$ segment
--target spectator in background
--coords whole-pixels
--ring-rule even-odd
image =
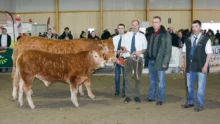
[[[208,35],[210,39],[212,44],[213,44],[213,43],[215,39],[215,38],[214,34],[212,30],[209,30],[208,33]]]
[[[202,34],[205,35],[207,34],[207,30],[205,30],[207,29],[203,30]]]
[[[11,36],[7,34],[7,29],[5,28],[2,29],[2,34],[0,36],[0,49],[6,49],[10,47],[11,43]],[[4,69],[0,68],[0,72],[8,72],[8,68],[2,68]]]
[[[115,33],[110,37],[114,38],[113,37],[118,35],[119,34],[117,29],[115,29],[114,31]]]
[[[217,32],[215,35],[215,37],[220,39],[220,34],[218,29]]]
[[[56,39],[56,38],[52,32],[51,28],[48,28],[47,33],[45,37],[46,38],[51,38]]]
[[[69,29],[67,26],[64,30],[63,34],[58,38],[61,39],[67,39],[65,40],[73,39],[72,33],[71,35]]]
[[[41,31],[40,33],[39,31],[39,36],[42,37]]]
[[[98,40],[101,39],[96,35],[95,31],[92,31],[91,34],[91,38],[89,39],[93,39]]]
[[[213,41],[213,46],[219,46],[220,43],[218,38],[215,38],[214,43]]]
[[[86,32],[84,31],[82,31],[80,35],[80,38],[86,38]]]
[[[180,31],[178,31],[177,36],[178,34],[178,38],[179,48],[182,48],[183,47],[185,42],[183,36],[182,32]]]
[[[110,31],[109,33],[108,29],[105,29],[103,32],[102,36],[101,37],[102,40],[109,39],[111,36]]]
[[[7,34],[7,29],[5,28],[2,29],[2,34],[0,36],[0,48],[3,49],[1,48],[6,49],[9,47],[10,47],[11,43],[11,36]]]
[[[17,42],[22,36],[22,34],[20,32],[18,37],[17,38]]]
[[[179,47],[178,37],[174,32],[172,27],[169,27],[169,32],[172,37],[172,46]]]

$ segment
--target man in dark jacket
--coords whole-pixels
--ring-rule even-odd
[[[174,32],[172,27],[169,27],[169,32],[172,38],[172,46],[179,47],[178,37]]]
[[[67,39],[65,40],[73,39],[73,38],[72,34],[69,33],[69,28],[67,26],[64,30],[63,34],[58,38],[61,39]]]
[[[202,35],[201,28],[201,22],[198,20],[196,20],[192,22],[192,26],[193,32],[192,34],[186,41],[183,48],[183,53],[185,53],[185,57],[183,58],[186,58],[184,65],[187,78],[187,84],[188,92],[187,103],[182,105],[182,108],[190,108],[194,106],[194,102],[196,101],[196,108],[195,106],[194,111],[198,112],[203,110],[205,98],[206,81],[207,77],[207,73],[209,69],[209,62],[210,62],[213,51],[212,50],[210,37],[203,34]],[[196,100],[194,98],[194,90],[196,78],[198,75],[198,91],[196,96]]]
[[[8,49],[6,48],[10,47],[11,43],[11,36],[7,34],[7,29],[5,28],[2,29],[2,34],[0,36],[0,48],[3,49]]]
[[[102,36],[101,37],[102,40],[109,39],[111,36],[110,31],[109,33],[108,29],[105,29],[103,32]]]
[[[159,16],[155,16],[153,19],[152,23],[154,31],[150,34],[149,34],[147,39],[149,39],[148,43],[147,52],[147,57],[149,61],[148,66],[149,70],[150,86],[150,87],[147,99],[144,101],[151,102],[156,101],[157,99],[156,105],[161,105],[163,104],[165,95],[166,79],[165,71],[168,69],[169,65],[170,57],[171,59],[172,45],[171,36],[161,24],[161,19]],[[157,85],[158,86],[158,94],[157,92]]]

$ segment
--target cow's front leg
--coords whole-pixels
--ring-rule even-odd
[[[89,97],[94,100],[95,98],[94,94],[92,93],[91,89],[90,85],[91,87],[91,83],[90,79],[87,79],[84,83],[85,87],[86,86],[88,94]]]
[[[77,99],[78,85],[76,84],[72,84],[71,82],[70,86],[71,98],[71,100],[77,109],[79,106],[78,99]]]

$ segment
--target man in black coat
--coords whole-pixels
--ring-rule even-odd
[[[2,34],[0,36],[0,48],[3,49],[8,49],[6,48],[10,47],[11,43],[11,36],[7,34],[7,29],[5,28],[2,29]]]
[[[73,37],[71,33],[70,35],[69,28],[67,26],[64,30],[63,34],[58,38],[61,39],[67,39],[65,40],[73,39]]]
[[[169,32],[172,37],[172,46],[179,47],[178,37],[174,32],[172,27],[169,27]]]

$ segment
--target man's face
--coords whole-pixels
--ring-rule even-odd
[[[53,32],[50,30],[49,29],[47,33],[50,34]]]
[[[173,28],[171,26],[169,29],[169,33],[173,33]]]
[[[192,25],[192,29],[194,34],[196,34],[200,33],[201,29],[201,26],[197,23],[193,24]]]
[[[95,32],[93,32],[91,33],[92,37],[96,37],[94,36],[96,35]]]
[[[159,29],[161,25],[161,23],[160,19],[156,18],[155,17],[152,21],[153,28],[155,29]]]
[[[2,34],[7,34],[7,30],[3,29],[2,32]]]
[[[182,38],[182,33],[180,32],[178,32],[178,37],[181,38]]]
[[[133,21],[132,24],[132,31],[134,32],[138,32],[139,30],[139,25],[137,21]]]
[[[65,33],[68,34],[69,32],[68,28],[67,30],[66,28]]]
[[[124,34],[125,27],[123,26],[118,26],[118,29],[117,27],[119,34]]]

